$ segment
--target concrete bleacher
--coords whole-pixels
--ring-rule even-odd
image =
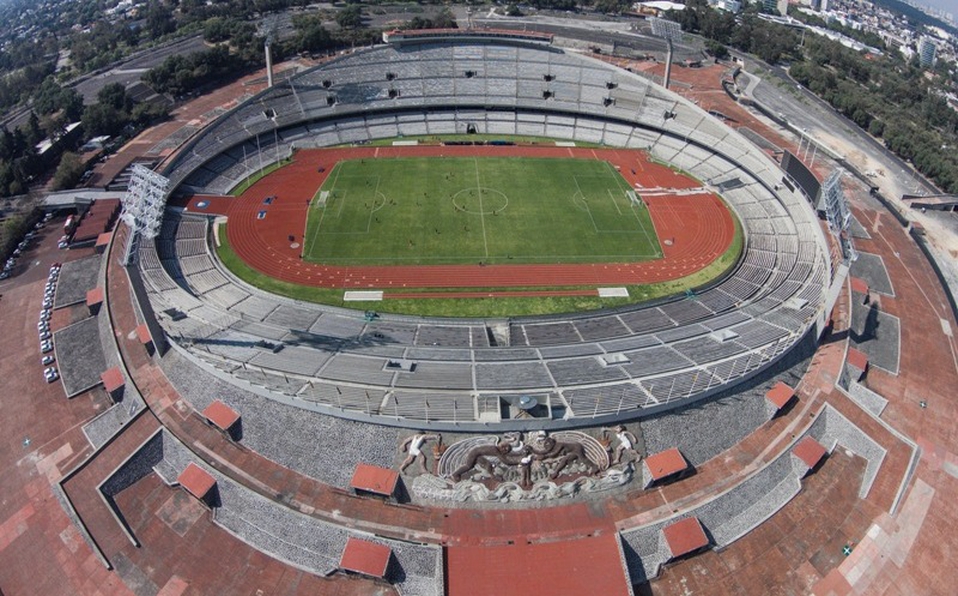
[[[56,362],[66,395],[72,397],[100,383],[100,375],[107,369],[100,338],[98,324],[98,317],[90,317],[53,332]]]
[[[267,498],[238,483],[228,476],[208,466],[167,431],[163,429],[104,484],[104,493],[113,494],[153,470],[167,485],[176,486],[179,473],[191,464],[198,466],[215,480],[215,496],[211,499],[215,512],[212,521],[252,547],[279,560],[320,575],[328,575],[338,568],[341,554],[348,538],[352,536],[386,545],[391,549],[393,560],[385,577],[404,593],[438,596],[442,594],[442,559],[439,547],[366,534],[345,528],[299,512],[275,500]]]
[[[754,529],[776,513],[802,489],[801,480],[808,472],[808,465],[792,455],[791,449],[786,449],[766,465],[729,489],[705,502],[686,510],[673,512],[671,518],[621,532],[626,561],[632,581],[638,583],[655,577],[663,563],[668,560],[668,553],[663,553],[657,539],[663,527],[680,518],[695,516],[707,530],[715,547],[724,548]],[[859,498],[866,498],[886,451],[866,434],[831,406],[826,404],[815,416],[814,422],[802,433],[793,439],[792,445],[797,445],[804,437],[812,437],[829,452],[840,446],[865,459],[866,465],[859,492]],[[682,437],[670,437],[671,444],[684,441]],[[643,427],[644,438],[649,441],[648,427]]]
[[[54,295],[54,308],[59,308],[85,302],[88,290],[94,289],[97,285],[101,259],[101,255],[95,255],[76,260],[65,262],[61,267]]]

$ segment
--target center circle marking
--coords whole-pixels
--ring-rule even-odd
[[[460,190],[453,195],[453,203],[457,210],[470,214],[483,215],[490,215],[497,214],[504,210],[508,204],[508,197],[502,192],[494,189],[473,187]]]

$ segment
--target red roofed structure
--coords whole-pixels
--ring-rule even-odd
[[[858,350],[849,346],[845,363],[849,366],[859,371],[859,373],[856,380],[860,380],[864,376],[867,371],[869,363],[868,356],[859,350]]]
[[[180,474],[177,480],[179,484],[195,497],[200,500],[205,502],[208,495],[216,483],[215,478],[207,472],[195,464],[191,462],[187,466]]]
[[[618,536],[613,530],[575,539],[529,543],[526,535],[516,536],[513,544],[470,544],[446,547],[447,596],[468,596],[494,594],[501,596],[550,595],[572,595],[631,596],[630,583],[623,565]]]
[[[137,326],[135,330],[136,335],[138,339],[141,343],[145,345],[149,344],[153,341],[148,326],[144,323]]]
[[[398,484],[399,474],[393,470],[383,468],[363,463],[359,463],[356,467],[351,481],[350,486],[357,494],[362,494],[367,493],[381,496],[392,497]]]
[[[777,382],[766,394],[767,405],[772,417],[783,409],[791,402],[795,395],[794,390],[783,382]]]
[[[861,294],[867,295],[870,289],[868,284],[863,279],[855,277],[851,277],[850,282],[852,291]]]
[[[109,369],[101,374],[101,380],[107,393],[113,393],[125,385],[125,381],[122,373],[118,367],[114,367]]]
[[[384,578],[388,567],[392,552],[390,548],[384,545],[350,537],[347,541],[341,557],[339,567],[344,570],[377,578]]]
[[[73,235],[73,242],[77,243],[88,242],[98,240],[100,235],[112,227],[121,209],[121,203],[119,199],[100,199],[92,203],[89,209],[82,217]]]
[[[88,291],[86,295],[86,305],[92,314],[102,305],[104,299],[104,290],[99,286]]]
[[[810,436],[805,436],[792,450],[792,454],[802,461],[806,467],[810,470],[814,469],[826,454],[826,449],[820,443]]]
[[[227,433],[240,419],[240,414],[220,400],[214,400],[207,408],[203,410],[203,416],[211,423]]]
[[[654,483],[675,477],[681,477],[689,468],[685,459],[677,448],[672,448],[662,452],[648,456],[643,462],[643,466],[645,473],[645,486],[647,487]]]
[[[697,517],[690,517],[664,527],[662,532],[673,558],[681,557],[695,552],[709,545],[709,541]]]
[[[108,232],[104,232],[98,235],[95,245],[95,251],[99,254],[104,252],[108,246],[110,242],[112,237],[112,233]]]

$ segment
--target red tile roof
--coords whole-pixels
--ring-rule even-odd
[[[851,291],[862,294],[869,294],[869,287],[867,283],[863,279],[855,277],[851,277]]]
[[[395,471],[363,463],[359,463],[356,467],[350,484],[351,488],[386,496],[392,496],[398,482],[399,474]]]
[[[103,303],[104,298],[104,292],[102,288],[98,287],[88,291],[86,295],[86,306],[92,306]]]
[[[392,551],[387,546],[351,537],[348,539],[342,554],[339,566],[342,569],[378,578],[384,578]]]
[[[109,394],[123,386],[125,383],[122,373],[118,367],[114,367],[101,374],[101,379],[105,389]]]
[[[696,517],[690,517],[667,526],[662,529],[663,534],[668,545],[673,558],[682,556],[707,546],[709,542],[699,521]]]
[[[98,235],[95,245],[95,247],[100,247],[108,245],[112,237],[112,232],[105,232]]]
[[[522,534],[514,537],[513,544],[472,544],[446,547],[447,580],[447,596],[470,596],[494,594],[498,596],[561,595],[625,596],[631,594],[628,577],[622,564],[617,533],[611,530],[590,536],[566,540],[528,543],[527,540],[536,536]],[[522,527],[534,527],[538,512],[531,510],[527,512],[529,523],[523,523]]]
[[[867,370],[869,360],[867,355],[857,349],[849,347],[847,355],[847,364],[863,371]]]
[[[644,464],[651,475],[652,479],[657,481],[687,469],[688,465],[685,459],[677,448],[672,448],[665,451],[655,454],[649,456],[644,460]]]
[[[240,419],[240,414],[221,401],[215,399],[207,408],[203,410],[203,416],[212,423],[222,430],[228,430]]]
[[[137,326],[135,330],[136,335],[139,341],[143,344],[147,344],[152,342],[152,337],[149,330],[148,326],[144,323]]]
[[[191,494],[195,497],[202,500],[213,487],[216,483],[215,478],[203,469],[191,462],[187,466],[179,476],[177,481],[182,486]]]
[[[809,469],[814,468],[825,455],[827,450],[823,446],[811,436],[806,436],[793,448],[792,453],[804,462]]]
[[[766,399],[778,409],[782,408],[791,400],[794,395],[794,390],[783,382],[777,382],[766,394]]]

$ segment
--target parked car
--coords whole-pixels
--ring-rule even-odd
[[[53,355],[47,355],[43,357],[41,361],[42,365],[47,366],[51,364],[55,361],[55,359]]]
[[[57,369],[53,367],[50,367],[44,370],[44,378],[48,383],[52,383],[58,379],[58,374]]]
[[[51,340],[41,341],[40,348],[41,346],[41,353],[47,354],[53,350],[53,344]]]

